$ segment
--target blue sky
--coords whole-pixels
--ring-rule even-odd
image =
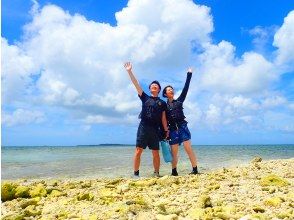
[[[127,59],[133,62],[135,72],[144,89],[148,91],[146,85],[156,77],[163,85],[172,83],[179,93],[184,82],[186,69],[191,65],[195,69],[188,97],[184,105],[192,136],[192,144],[263,144],[294,143],[293,95],[294,77],[293,39],[294,5],[292,0],[254,1],[217,1],[213,0],[189,1],[170,1],[169,5],[162,1],[117,1],[113,0],[93,1],[45,1],[3,0],[2,5],[2,64],[6,64],[2,69],[2,145],[66,145],[112,143],[134,143],[138,121],[137,116],[140,110],[140,102],[121,64]]]

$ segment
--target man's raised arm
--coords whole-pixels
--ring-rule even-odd
[[[124,66],[128,73],[132,82],[134,85],[137,91],[139,96],[141,96],[143,92],[143,91],[137,80],[134,75],[132,71],[132,64],[130,62],[126,62],[124,65]]]

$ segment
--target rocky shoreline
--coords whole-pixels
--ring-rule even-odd
[[[88,219],[146,219],[150,220],[197,219],[294,219],[294,158],[280,160],[264,161],[260,158],[256,158],[246,166],[230,168],[225,168],[198,175],[188,175],[176,177],[164,176],[159,178],[129,179],[125,178],[80,180],[65,179],[55,180],[30,180],[2,181],[1,188],[1,215],[2,219]]]

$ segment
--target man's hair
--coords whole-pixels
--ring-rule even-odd
[[[166,91],[168,87],[172,88],[172,89],[174,88],[170,85],[169,85],[165,87],[164,88],[162,92],[162,96],[164,97],[168,97],[166,95]]]
[[[161,89],[161,87],[160,83],[156,80],[154,81],[152,81],[149,85],[149,90],[152,84],[157,84],[159,87],[159,93]]]

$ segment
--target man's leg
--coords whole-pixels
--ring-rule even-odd
[[[136,146],[134,157],[134,172],[135,172],[139,171],[140,163],[141,155],[143,151],[143,148],[137,147]]]
[[[153,162],[154,170],[157,174],[158,172],[159,174],[160,162],[159,150],[152,150],[153,158]]]

